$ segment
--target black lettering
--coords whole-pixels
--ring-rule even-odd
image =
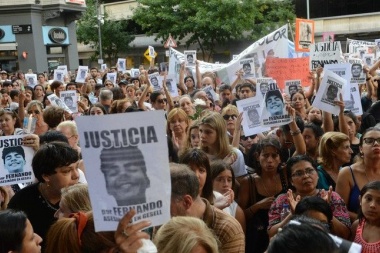
[[[112,146],[112,144],[111,139],[107,136],[109,136],[109,132],[107,131],[101,131],[100,135],[102,140],[103,140],[102,143],[102,144],[104,148],[108,148]],[[117,145],[116,141],[115,144],[116,145]]]

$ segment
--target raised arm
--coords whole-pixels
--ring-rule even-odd
[[[146,111],[147,109],[145,105],[144,104],[146,96],[147,95],[151,85],[150,80],[149,80],[147,72],[145,72],[145,77],[147,81],[146,87],[145,88],[142,93],[138,102],[138,107],[143,110]]]
[[[184,77],[185,73],[185,63],[183,63],[185,62],[181,63],[179,75],[179,81],[178,83],[180,88],[187,92],[187,87],[185,85],[184,81],[185,75]]]
[[[292,116],[293,120],[289,123],[290,132],[293,140],[294,145],[296,150],[293,156],[299,154],[305,154],[306,152],[306,145],[302,134],[296,123],[296,114],[295,109],[288,104],[286,107],[288,114]]]
[[[200,61],[196,60],[196,87],[197,89],[201,89],[202,87],[202,78],[201,73],[199,67],[199,62]]]

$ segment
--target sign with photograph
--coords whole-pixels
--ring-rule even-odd
[[[83,158],[85,166],[92,169],[85,172],[88,183],[90,198],[93,210],[95,225],[95,231],[115,231],[118,225],[118,221],[129,211],[133,208],[137,212],[133,219],[133,223],[142,220],[151,220],[151,226],[158,226],[170,220],[171,185],[164,111],[149,111],[124,114],[114,114],[95,117],[77,117],[76,122],[78,127]]]
[[[185,65],[188,66],[193,66],[193,68],[196,64],[196,59],[197,61],[196,55],[196,51],[194,50],[190,50],[188,51],[184,51],[185,59]]]
[[[154,91],[160,91],[162,88],[162,78],[159,74],[158,72],[154,72],[156,73],[149,74],[148,77],[150,82],[152,86]]]
[[[85,83],[87,75],[88,75],[88,66],[79,66],[78,68],[77,75],[75,81],[75,82],[80,83]]]
[[[309,52],[310,45],[314,43],[314,22],[313,20],[303,19],[296,18],[296,26],[295,31],[296,29],[295,44],[295,51],[302,52]]]
[[[35,74],[25,74],[25,78],[28,86],[29,86],[33,88],[35,87],[33,86],[36,86],[38,82],[37,81],[37,75]]]
[[[60,98],[64,103],[73,113],[77,113],[78,112],[77,97],[76,90],[69,90],[65,91],[61,91],[60,94]]]
[[[64,79],[65,75],[64,72],[66,71],[62,70],[55,69],[54,71],[54,75],[53,77],[54,81],[59,81],[63,83],[64,83]]]
[[[57,106],[63,109],[67,112],[71,114],[73,113],[70,109],[64,102],[64,101],[60,99],[57,95],[53,93],[54,94],[52,94],[47,97],[51,104],[51,105],[56,106]]]
[[[18,184],[33,183],[35,178],[31,164],[34,154],[33,148],[24,146],[22,144],[24,135],[13,135],[11,136],[0,136],[0,151],[2,155],[2,162],[0,162],[0,186],[7,185]]]
[[[124,58],[118,58],[117,63],[117,67],[118,71],[122,72],[126,70],[126,59]]]

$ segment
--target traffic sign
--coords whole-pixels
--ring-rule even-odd
[[[177,47],[177,43],[176,42],[172,37],[170,34],[167,40],[164,45],[165,48],[174,47],[174,48]]]
[[[25,34],[32,33],[32,25],[30,24],[26,25],[12,25],[12,33],[15,34]]]
[[[145,58],[149,60],[150,61],[152,61],[152,57],[149,56],[149,47],[144,53]],[[155,57],[157,57],[157,52],[154,52]]]

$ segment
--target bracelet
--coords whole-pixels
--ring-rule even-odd
[[[293,136],[297,135],[301,133],[301,130],[299,128],[295,131],[290,131],[291,136]]]

